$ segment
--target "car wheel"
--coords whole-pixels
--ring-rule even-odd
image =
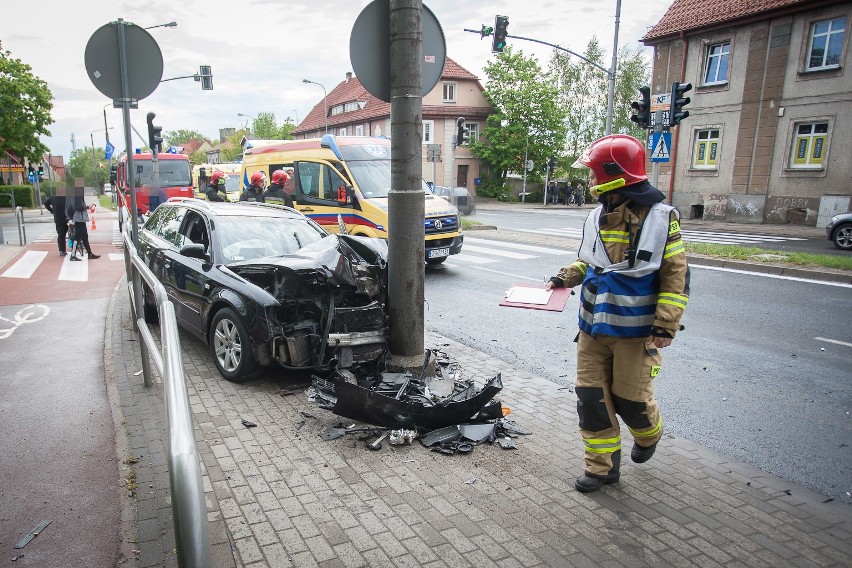
[[[222,308],[213,318],[209,333],[210,349],[219,372],[226,379],[233,382],[243,382],[253,377],[257,372],[252,350],[251,340],[247,331],[238,314],[230,308]]]
[[[443,263],[449,257],[443,257],[439,258],[432,258],[426,259],[426,263],[430,265],[438,265]]]
[[[852,250],[852,224],[848,224],[838,227],[835,231],[833,237],[833,242],[838,249],[845,250]]]
[[[146,323],[151,324],[155,324],[159,323],[159,318],[158,309],[153,299],[153,293],[146,284],[143,283],[142,287],[143,291],[143,316]]]

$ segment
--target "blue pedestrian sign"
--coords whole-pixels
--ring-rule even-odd
[[[114,152],[115,148],[108,140],[106,143],[105,154],[104,159],[106,160],[110,160]]]
[[[670,161],[671,140],[671,132],[654,132],[652,134],[650,162],[666,162]]]

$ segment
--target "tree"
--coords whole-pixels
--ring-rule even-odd
[[[277,140],[292,139],[292,131],[296,125],[290,121],[289,117],[282,125],[278,126],[276,122],[275,114],[271,112],[262,112],[253,120],[252,133],[252,138],[264,140]]]
[[[72,187],[75,178],[83,178],[86,185],[93,183],[95,188],[102,188],[104,184],[109,181],[109,164],[103,159],[104,149],[95,147],[93,156],[91,147],[81,147],[72,151],[66,169]]]
[[[516,54],[508,48],[486,67],[487,87],[483,93],[496,111],[487,118],[482,134],[485,142],[473,144],[471,149],[474,155],[484,160],[503,183],[509,171],[523,172],[525,155],[536,164],[543,165],[551,156],[560,154],[564,148],[566,111],[558,104],[559,93],[555,79],[545,75],[536,61],[525,56],[521,50]],[[540,170],[536,169],[533,178],[537,177]]]
[[[208,140],[204,135],[197,131],[189,129],[178,129],[178,130],[166,132],[164,136],[166,144],[169,146],[178,146],[183,145],[192,140]]]
[[[561,86],[561,103],[566,109],[568,118],[567,153],[571,164],[593,141],[605,135],[608,88],[607,74],[585,61],[574,58],[569,54],[554,50],[550,63],[550,71],[557,76]],[[638,88],[649,81],[649,65],[639,49],[624,47],[619,52],[613,113],[612,132],[629,134],[643,140],[645,132],[629,119],[633,111],[629,105],[639,97]],[[604,53],[596,37],[592,37],[583,56],[604,68]]]
[[[240,129],[227,139],[226,142],[220,145],[220,157],[221,161],[226,163],[235,162],[240,160],[243,152],[242,143],[241,145],[242,140],[245,135],[245,130]]]
[[[0,43],[0,110],[0,148],[34,162],[40,162],[48,149],[39,139],[39,135],[51,135],[47,127],[54,122],[51,116],[53,96],[46,83],[33,75],[31,67],[18,59],[13,59],[10,52],[3,50]]]

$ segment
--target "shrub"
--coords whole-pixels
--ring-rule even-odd
[[[12,207],[12,201],[10,193],[14,192],[15,205],[31,209],[34,205],[33,197],[34,199],[33,188],[29,185],[19,185],[13,186],[5,185],[0,187],[0,207]]]

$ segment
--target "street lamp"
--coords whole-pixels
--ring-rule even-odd
[[[156,25],[143,28],[147,30],[156,28],[161,27],[167,27],[172,28],[177,27],[177,22],[171,22],[169,23]]]
[[[93,139],[93,133],[102,131],[106,132],[113,127],[108,127],[110,128],[97,129],[90,132],[90,136],[92,152],[93,162],[93,184],[95,189],[97,193],[101,193],[98,191],[97,174],[97,167],[95,151]]]
[[[323,89],[324,93],[324,97],[323,102],[324,102],[325,120],[325,133],[328,134],[328,121],[327,98],[327,92],[325,87],[320,83],[306,79],[303,79],[303,83],[319,85]]]
[[[250,118],[254,122],[257,118],[252,115],[241,113],[237,113],[237,116],[241,117]],[[246,120],[246,124],[244,128],[246,130],[248,130],[247,122]]]

